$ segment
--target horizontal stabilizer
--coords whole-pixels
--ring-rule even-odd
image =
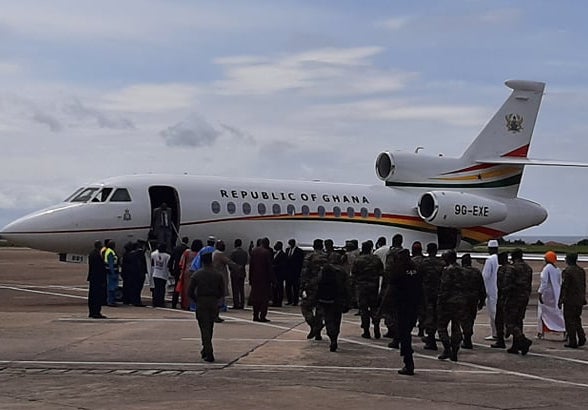
[[[474,161],[481,164],[492,164],[515,165],[519,165],[550,166],[577,167],[588,167],[588,163],[580,162],[567,161],[553,160],[539,159],[535,159],[520,157],[501,157],[498,158],[478,160]]]

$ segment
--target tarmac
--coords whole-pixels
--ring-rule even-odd
[[[231,310],[221,315],[226,321],[214,327],[215,364],[200,360],[200,339],[193,313],[174,309],[124,306],[103,308],[104,320],[88,319],[86,265],[60,263],[54,254],[15,248],[0,248],[0,409],[159,409],[164,408],[255,409],[385,409],[389,408],[418,409],[586,409],[588,400],[588,348],[565,349],[561,340],[536,340],[536,300],[530,303],[525,321],[525,332],[533,341],[530,353],[525,357],[490,348],[484,337],[490,333],[485,309],[479,313],[475,329],[474,350],[460,350],[458,363],[437,360],[438,352],[424,351],[419,339],[414,336],[416,375],[412,377],[396,374],[402,363],[398,351],[387,347],[388,339],[363,339],[355,311],[344,315],[338,352],[329,352],[328,337],[321,341],[306,340],[308,329],[297,307],[270,308],[269,323],[252,322],[250,310]],[[533,288],[539,283],[536,275]]]

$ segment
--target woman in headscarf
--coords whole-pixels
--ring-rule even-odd
[[[538,312],[538,338],[542,338],[546,332],[565,332],[565,324],[562,310],[558,306],[558,302],[560,294],[562,278],[561,271],[556,265],[557,261],[557,256],[553,251],[549,251],[544,254],[545,265],[540,276],[540,286],[538,290],[539,295]]]

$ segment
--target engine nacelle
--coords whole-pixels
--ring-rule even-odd
[[[495,200],[461,192],[453,191],[431,191],[423,194],[418,201],[417,210],[420,217],[425,221],[433,225],[441,227],[464,228],[490,224],[502,221],[507,217],[507,208],[505,204]]]

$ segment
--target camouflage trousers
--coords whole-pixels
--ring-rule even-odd
[[[300,303],[301,312],[306,322],[312,330],[314,330],[316,334],[319,334],[322,329],[324,325],[323,315],[321,310],[316,303],[307,299],[303,299]]]
[[[444,304],[439,304],[437,311],[437,329],[440,339],[444,345],[448,344],[455,345],[460,343],[462,339],[461,324],[463,320],[464,312],[464,303],[446,303]],[[448,326],[451,321],[451,336],[449,336],[448,330]]]
[[[425,294],[424,313],[424,325],[425,333],[430,336],[434,336],[437,330],[438,326],[438,319],[437,298],[437,294],[431,294],[429,295]]]
[[[373,322],[374,327],[378,327],[380,322],[380,318],[378,314],[378,299],[377,288],[375,291],[371,292],[360,289],[358,292],[358,305],[360,313],[361,319],[361,328],[365,330],[369,330],[370,326],[370,320],[372,324]]]
[[[463,333],[464,338],[470,338],[473,334],[474,323],[477,315],[477,300],[468,300],[464,305],[464,309],[462,321],[461,326]]]

